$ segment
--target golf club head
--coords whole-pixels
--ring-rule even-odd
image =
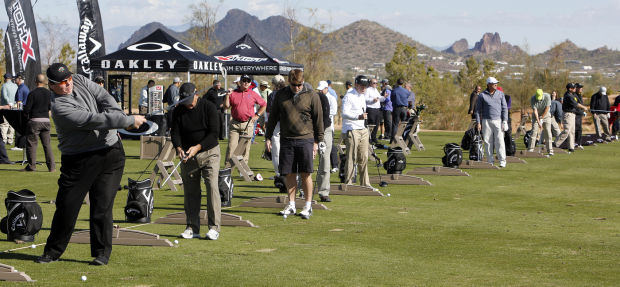
[[[384,187],[388,186],[388,183],[384,181],[381,181],[379,185],[380,187]]]

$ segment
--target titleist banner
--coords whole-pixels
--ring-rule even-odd
[[[21,74],[25,77],[25,83],[30,89],[34,89],[36,75],[41,73],[40,53],[37,32],[32,7],[29,0],[5,0],[5,4],[9,22],[5,36],[6,72],[14,75]]]
[[[80,23],[78,35],[77,68],[77,73],[92,79],[97,76],[104,76],[104,72],[99,69],[91,69],[91,59],[105,55],[105,46],[103,28],[97,0],[77,0],[77,4],[80,18]]]

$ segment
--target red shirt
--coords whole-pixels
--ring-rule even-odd
[[[255,103],[262,107],[266,106],[266,103],[259,94],[250,89],[242,92],[241,90],[235,89],[229,97],[229,102],[231,106],[231,115],[234,120],[242,122],[246,122],[255,114],[254,109]]]

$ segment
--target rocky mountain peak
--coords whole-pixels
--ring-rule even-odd
[[[469,45],[467,40],[464,38],[463,38],[455,42],[453,42],[455,43],[443,52],[459,55],[458,54],[465,52],[469,49]]]
[[[490,33],[485,33],[479,42],[476,43],[473,49],[474,52],[479,52],[485,54],[489,54],[500,50],[502,47],[501,37],[500,37],[499,33],[495,32],[494,34]]]

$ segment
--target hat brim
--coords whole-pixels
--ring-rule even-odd
[[[172,105],[174,106],[182,104],[187,104],[192,102],[193,98],[193,96],[187,96],[189,97],[184,97],[186,98],[181,99]]]

